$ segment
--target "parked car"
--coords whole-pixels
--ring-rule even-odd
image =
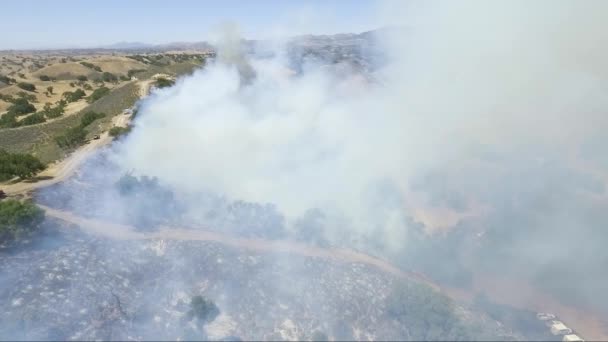
[[[549,313],[537,313],[536,317],[538,317],[536,318],[542,321],[546,321],[553,320],[557,317],[553,314]]]
[[[562,341],[565,342],[584,342],[584,340],[582,338],[575,334],[571,334],[567,335],[564,335]]]

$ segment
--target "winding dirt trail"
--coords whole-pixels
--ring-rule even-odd
[[[496,303],[515,307],[521,309],[555,313],[563,321],[589,340],[600,341],[608,340],[606,328],[607,321],[599,315],[589,311],[565,305],[553,298],[529,286],[525,282],[493,276],[475,277],[474,290],[455,289],[438,285],[420,273],[404,271],[384,260],[356,251],[339,248],[322,248],[287,240],[269,240],[257,238],[245,238],[217,232],[169,227],[162,227],[159,231],[148,233],[138,232],[134,227],[85,218],[72,213],[38,205],[50,216],[76,225],[91,234],[115,239],[130,240],[162,239],[188,241],[209,241],[240,249],[264,253],[282,253],[322,259],[340,263],[358,263],[365,264],[402,279],[412,280],[429,286],[456,300],[471,302],[476,293],[484,293]]]
[[[130,240],[163,239],[189,241],[210,241],[237,248],[258,252],[283,253],[324,259],[342,263],[360,263],[368,265],[400,278],[413,280],[427,285],[440,292],[440,287],[421,274],[403,271],[384,260],[362,253],[351,250],[338,248],[322,248],[287,240],[271,240],[256,238],[245,238],[217,232],[169,227],[161,227],[160,231],[148,233],[138,232],[133,226],[112,223],[81,217],[69,212],[55,209],[39,204],[37,205],[45,211],[47,215],[76,225],[91,234],[115,239]]]

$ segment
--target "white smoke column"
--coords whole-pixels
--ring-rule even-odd
[[[577,136],[606,125],[605,108],[606,72],[605,44],[608,34],[601,13],[606,13],[604,3],[570,2],[531,3],[513,2],[492,3],[476,2],[458,6],[442,3],[397,13],[406,16],[407,34],[388,41],[393,62],[380,74],[382,85],[368,84],[355,74],[345,78],[334,77],[323,68],[315,68],[296,78],[277,61],[253,60],[251,64],[257,76],[247,87],[240,87],[238,66],[220,61],[182,80],[173,88],[157,91],[143,106],[135,128],[123,147],[120,159],[125,167],[153,176],[186,191],[210,190],[235,199],[274,203],[291,218],[301,215],[307,208],[320,207],[348,220],[351,227],[364,230],[383,229],[388,241],[398,244],[406,231],[398,205],[382,202],[387,194],[369,195],[379,192],[377,184],[387,184],[398,193],[405,194],[412,175],[461,155],[471,143],[482,143],[501,148],[513,148],[528,144],[570,143]]]

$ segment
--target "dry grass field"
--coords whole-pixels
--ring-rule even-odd
[[[126,77],[130,70],[139,70],[136,76],[141,82],[149,79],[153,74],[162,73],[178,76],[190,73],[201,64],[194,58],[187,58],[156,54],[144,57],[141,61],[126,55],[76,55],[52,53],[30,53],[0,52],[0,75],[14,80],[6,84],[0,80],[0,117],[6,114],[11,103],[1,97],[9,95],[16,99],[24,95],[33,98],[30,102],[39,113],[47,103],[54,105],[64,98],[63,94],[81,89],[88,96],[101,87],[109,88],[111,92],[91,103],[85,98],[68,104],[63,115],[57,118],[47,118],[47,122],[13,128],[0,128],[0,148],[13,152],[31,153],[44,162],[51,162],[62,158],[71,151],[60,148],[55,141],[55,137],[70,128],[78,125],[82,116],[88,111],[103,112],[107,116],[98,120],[88,128],[88,139],[111,128],[112,117],[133,106],[140,96],[138,82],[129,80]],[[35,91],[28,91],[17,86],[21,81],[35,85]],[[100,81],[106,71],[116,76],[116,81]],[[28,114],[18,117],[18,122],[33,114]]]

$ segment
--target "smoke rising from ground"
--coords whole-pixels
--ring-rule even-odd
[[[217,39],[218,58],[170,88],[158,89],[141,104],[131,133],[89,160],[71,180],[36,194],[39,203],[102,221],[124,223],[145,231],[165,226],[219,231],[246,237],[293,238],[303,226],[333,243],[385,256],[399,267],[417,269],[440,282],[477,291],[471,274],[497,273],[507,279],[512,293],[527,305],[540,296],[524,294],[516,284],[539,285],[539,292],[557,295],[562,302],[608,311],[608,299],[600,295],[608,285],[604,270],[608,257],[605,251],[606,193],[607,63],[605,44],[608,34],[602,16],[608,6],[601,2],[509,2],[497,3],[386,3],[386,23],[400,27],[377,32],[388,61],[367,73],[355,63],[319,58],[302,58],[302,66],[290,60],[288,41],[264,45],[277,47],[274,54],[249,53],[241,44],[236,26],[227,25]],[[35,336],[63,339],[70,337],[71,329],[44,336],[48,327],[78,325],[76,338],[97,338],[95,322],[110,322],[108,339],[141,331],[141,338],[184,336],[180,315],[188,310],[187,300],[197,293],[215,300],[223,315],[240,316],[238,332],[247,338],[264,337],[289,317],[314,316],[296,324],[311,324],[299,339],[318,328],[327,332],[365,317],[358,325],[384,331],[384,325],[394,323],[400,339],[414,320],[391,321],[378,298],[387,298],[387,279],[362,266],[337,265],[322,259],[253,252],[200,241],[153,240],[119,244],[110,239],[92,240],[85,234],[61,249],[38,255],[32,268],[18,257],[10,259],[0,278],[12,303],[6,317],[23,317],[22,313],[37,310],[62,287],[60,313],[76,314],[85,322],[47,310]],[[450,232],[427,236],[418,222],[446,215]],[[3,331],[23,333],[28,329],[3,324]],[[134,179],[122,175],[131,173],[158,178]],[[124,335],[111,335],[115,325],[123,328]],[[355,306],[355,315],[345,319],[342,314]],[[296,233],[285,237],[284,224]],[[66,275],[65,282],[57,284],[56,275]],[[25,287],[40,276],[37,287]],[[367,277],[363,286],[352,285]],[[458,222],[450,217],[468,217]]]
[[[302,74],[293,75],[282,59],[261,59],[243,55],[235,28],[229,25],[219,46],[218,60],[192,76],[181,80],[175,88],[159,91],[144,103],[136,128],[123,147],[120,161],[140,173],[155,176],[184,190],[208,190],[236,199],[275,203],[293,219],[310,208],[320,207],[351,220],[352,226],[367,229],[374,224],[389,228],[399,221],[400,204],[370,203],[370,193],[381,191],[378,185],[388,183],[402,195],[408,192],[412,177],[448,161],[460,158],[473,146],[488,146],[497,150],[540,149],[539,155],[566,148],[607,123],[602,109],[606,107],[606,60],[602,42],[608,38],[599,9],[605,4],[564,2],[530,4],[519,2],[492,4],[473,2],[460,6],[444,3],[389,6],[393,12],[404,16],[404,30],[384,38],[390,59],[389,64],[377,72],[378,83],[367,82],[355,72],[339,73],[327,66],[309,65]],[[378,218],[378,206],[390,208],[384,217]],[[402,231],[406,228],[398,224],[391,231]]]

